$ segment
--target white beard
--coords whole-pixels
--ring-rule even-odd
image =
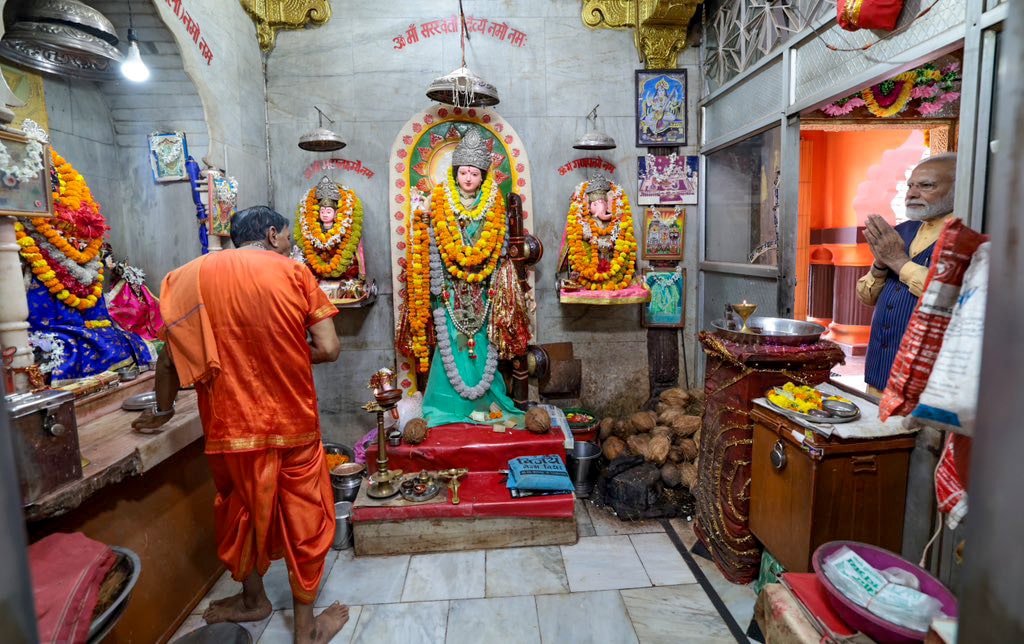
[[[954,194],[951,190],[942,200],[926,206],[920,205],[907,205],[905,211],[908,219],[918,221],[925,221],[935,219],[946,215],[953,212],[954,200]]]

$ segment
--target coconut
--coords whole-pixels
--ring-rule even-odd
[[[702,418],[695,416],[681,416],[672,423],[673,432],[678,437],[687,437],[697,432],[700,428],[702,423]]]
[[[672,429],[669,427],[658,425],[650,432],[652,437],[660,435],[667,437],[671,440],[672,434]]]
[[[636,432],[643,433],[648,433],[656,426],[657,420],[657,414],[653,412],[636,412],[629,417],[630,424],[635,428]]]
[[[677,446],[670,447],[670,450],[668,456],[668,460],[674,463],[678,463],[685,460],[685,456],[683,451],[681,447]]]
[[[636,434],[627,438],[627,443],[630,453],[637,455],[649,460],[648,454],[648,450],[651,440],[650,434]]]
[[[662,425],[666,425],[670,426],[685,415],[685,411],[683,409],[675,407],[669,407],[663,412],[659,413],[658,418],[658,423]]]
[[[659,465],[665,465],[671,445],[671,439],[666,435],[653,435],[647,449],[647,459],[653,461]]]
[[[613,434],[615,420],[610,417],[606,417],[601,422],[599,426],[599,437],[602,441],[607,439]]]
[[[667,463],[662,466],[660,472],[662,480],[667,487],[676,487],[680,485],[681,481],[681,475],[677,466],[673,463]]]
[[[692,462],[697,458],[699,450],[695,441],[691,439],[686,438],[679,441],[677,446],[681,451],[683,455],[683,461]]]
[[[408,421],[403,432],[403,439],[406,443],[414,445],[418,444],[424,441],[428,433],[427,422],[422,418],[415,418]]]
[[[656,413],[660,415],[672,408],[664,402],[658,402],[655,406]]]
[[[625,443],[619,438],[615,436],[612,436],[603,442],[602,453],[607,460],[611,461],[622,455],[626,448]]]
[[[698,478],[698,473],[697,466],[691,463],[682,463],[677,466],[679,471],[682,484],[690,489],[691,493],[694,492],[697,486]]]
[[[539,407],[532,407],[527,412],[525,422],[526,428],[531,432],[538,434],[544,434],[551,430],[551,419],[549,413],[545,410]]]
[[[689,394],[684,390],[680,388],[671,388],[662,392],[659,398],[660,402],[664,403],[671,407],[683,407],[689,402],[690,398]]]

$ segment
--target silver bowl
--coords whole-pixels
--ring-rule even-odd
[[[754,332],[741,332],[738,323],[729,324],[723,319],[714,320],[711,325],[716,335],[737,343],[750,344],[797,346],[807,344],[813,344],[819,342],[822,334],[826,331],[825,327],[815,323],[782,318],[768,317],[750,317],[747,324]]]

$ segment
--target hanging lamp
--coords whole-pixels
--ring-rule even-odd
[[[316,152],[329,152],[339,150],[343,148],[347,145],[337,133],[324,127],[323,121],[326,117],[329,122],[333,124],[335,122],[325,115],[319,107],[314,106],[319,116],[319,124],[318,128],[303,134],[300,138],[297,146],[304,150]]]
[[[614,140],[610,135],[598,130],[596,126],[597,114],[597,109],[600,105],[596,105],[587,116],[588,128],[586,133],[575,141],[572,147],[575,149],[588,150],[605,150],[617,148]]]
[[[127,33],[127,38],[129,45],[128,54],[121,64],[120,69],[123,76],[129,80],[135,82],[143,82],[149,79],[150,73],[148,68],[143,61],[139,50],[138,41],[133,22],[133,14],[130,0],[128,1],[129,18],[129,27]]]
[[[460,28],[461,66],[452,72],[434,79],[426,93],[427,97],[434,101],[462,108],[475,107],[488,107],[497,105],[500,101],[496,87],[469,70],[466,64],[465,47],[465,41],[469,36],[461,0],[459,1]]]

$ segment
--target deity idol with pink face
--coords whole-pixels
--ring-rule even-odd
[[[367,296],[361,236],[363,215],[362,205],[354,191],[324,176],[317,184],[306,192],[300,202],[296,214],[294,237],[296,246],[293,253],[294,257],[308,265],[320,282],[322,288],[334,300],[341,302],[358,301]]]

